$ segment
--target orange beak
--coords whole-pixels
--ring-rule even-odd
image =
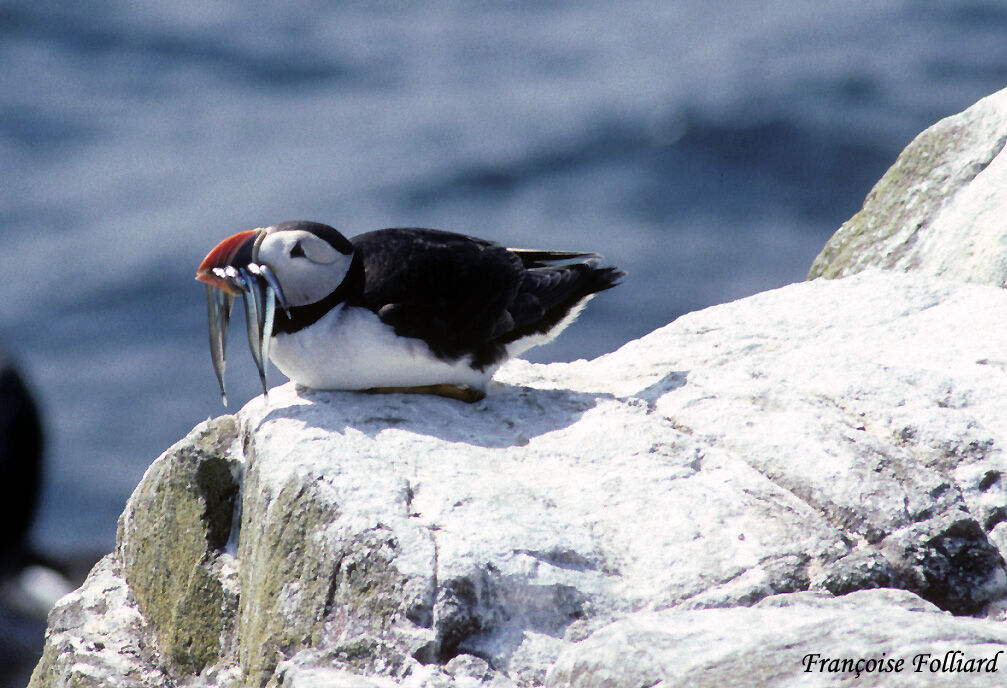
[[[223,240],[209,252],[198,267],[195,279],[234,295],[239,295],[241,292],[227,280],[217,276],[212,272],[214,268],[222,268],[233,265],[240,252],[243,258],[247,257],[242,265],[235,267],[243,267],[251,260],[251,248],[260,230],[246,230],[233,235]]]

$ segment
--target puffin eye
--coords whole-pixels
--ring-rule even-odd
[[[300,241],[297,241],[291,248],[288,255],[292,258],[297,257],[306,257]]]

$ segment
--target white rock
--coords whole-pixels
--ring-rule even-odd
[[[1007,503],[1003,477],[1007,421],[1007,333],[998,315],[1007,309],[1003,290],[897,273],[865,272],[848,279],[798,284],[693,314],[597,360],[543,366],[516,361],[504,368],[487,398],[471,406],[443,398],[308,391],[285,385],[246,406],[233,422],[201,426],[157,463],[130,501],[117,550],[126,560],[126,579],[142,590],[158,566],[190,569],[196,589],[179,609],[159,603],[157,638],[175,649],[151,661],[180,680],[221,686],[238,674],[247,685],[319,685],[350,675],[362,685],[463,686],[602,685],[615,669],[620,647],[641,675],[688,686],[698,664],[742,671],[730,648],[761,668],[765,686],[795,680],[794,651],[773,658],[779,643],[810,633],[805,652],[818,652],[809,629],[835,629],[837,636],[821,652],[926,651],[936,643],[932,625],[949,630],[952,649],[986,652],[985,637],[1002,638],[997,621],[954,619],[909,593],[846,595],[830,603],[828,595],[878,587],[905,588],[953,612],[1000,616],[1007,585],[1002,554]],[[240,532],[229,531],[228,503],[233,461],[242,461]],[[157,529],[162,508],[168,523],[191,524],[177,553]],[[200,663],[185,656],[184,638],[204,639]],[[173,620],[211,624],[179,635]],[[184,677],[184,666],[202,666],[215,656],[198,677]],[[783,595],[811,589],[825,595]]]
[[[137,608],[113,556],[109,555],[96,565],[81,588],[60,600],[50,614],[43,655],[32,677],[30,686],[72,686],[102,688],[167,687],[173,684],[154,648],[154,632]]]
[[[1003,222],[1007,209],[1007,198],[1002,190],[1007,186],[1007,155],[1002,154],[1007,137],[1007,88],[980,101],[965,111],[942,120],[919,135],[906,149],[869,194],[861,211],[844,224],[831,238],[812,266],[809,277],[839,277],[870,268],[913,270],[950,279],[1007,286],[1007,247]]]
[[[1004,369],[990,362],[1007,349],[1007,335],[994,314],[1007,306],[1003,291],[921,278],[871,272],[848,280],[797,285],[694,314],[596,361],[546,366],[511,364],[487,400],[471,407],[440,399],[415,400],[279,388],[241,412],[249,439],[240,559],[266,562],[283,545],[265,532],[291,508],[276,496],[304,491],[313,505],[326,504],[324,521],[300,520],[297,531],[329,565],[360,546],[383,557],[404,594],[399,611],[386,617],[386,629],[400,628],[402,653],[444,662],[459,651],[478,654],[519,682],[537,682],[585,620],[609,619],[640,610],[749,604],[774,593],[821,587],[842,592],[862,586],[903,585],[955,611],[975,612],[1004,596],[1006,579],[1000,554],[977,520],[1006,502],[999,481],[988,477],[1003,471]],[[336,645],[363,631],[352,610],[321,623],[320,637]],[[294,584],[275,608],[279,619],[306,606]],[[325,617],[325,600],[316,600],[311,615]],[[271,625],[259,608],[256,633]]]
[[[655,685],[698,688],[786,686],[805,687],[848,685],[863,687],[971,686],[1002,686],[1001,672],[1007,665],[1007,626],[942,613],[907,592],[871,590],[835,598],[799,592],[771,597],[749,608],[690,610],[669,610],[631,614],[603,628],[565,652],[551,670],[546,686],[582,688],[626,688]],[[930,671],[934,658],[944,664],[944,670]],[[983,659],[983,663],[964,664],[968,659]]]

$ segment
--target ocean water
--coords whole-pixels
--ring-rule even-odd
[[[629,272],[625,285],[594,300],[578,322],[553,344],[528,354],[536,362],[598,356],[687,312],[803,279],[815,255],[912,137],[936,121],[1007,85],[1007,2],[889,1],[845,3],[708,0],[607,2],[241,3],[14,2],[0,1],[0,344],[19,361],[43,408],[49,433],[48,477],[33,542],[56,557],[110,549],[122,505],[150,462],[199,421],[222,412],[207,349],[203,288],[192,280],[197,263],[214,244],[231,233],[288,219],[322,220],[350,235],[385,226],[429,226],[483,236],[512,246],[596,250]],[[241,337],[240,312],[231,339],[228,373],[233,411],[257,392],[258,380]]]

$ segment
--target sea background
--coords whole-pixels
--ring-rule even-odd
[[[895,1],[850,2],[713,0],[586,2],[517,1],[393,3],[353,2],[0,2],[0,346],[14,356],[41,404],[48,433],[47,479],[32,541],[39,551],[56,558],[88,557],[112,549],[117,516],[148,464],[201,420],[223,413],[209,359],[203,286],[193,281],[195,267],[214,243],[235,232],[291,219],[322,220],[349,235],[387,226],[428,226],[482,236],[511,246],[599,251],[630,274],[623,286],[596,299],[564,336],[527,356],[540,362],[595,357],[693,310],[801,280],[827,238],[860,207],[868,190],[917,132],[1007,85],[1007,2]],[[258,381],[243,339],[239,307],[228,354],[231,412],[257,393]],[[33,653],[41,642],[39,626],[22,627],[16,640]]]

